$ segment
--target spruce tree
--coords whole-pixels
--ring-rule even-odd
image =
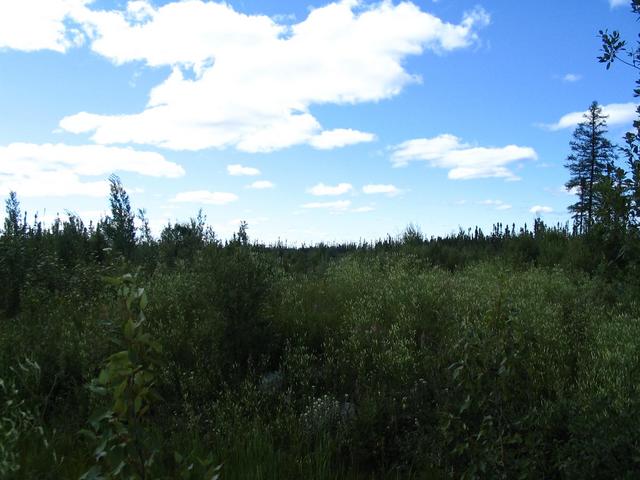
[[[631,227],[640,228],[640,105],[636,108],[637,116],[633,123],[633,129],[625,134],[624,140],[625,144],[622,149],[627,161],[629,178],[625,179],[626,194],[628,202],[628,223]],[[626,43],[617,30],[610,33],[606,30],[602,30],[598,33],[602,41],[602,54],[597,58],[600,62],[605,64],[608,70],[614,62],[620,62],[640,73],[640,34],[634,48]],[[636,15],[636,20],[640,20],[640,0],[630,0],[631,13]],[[640,97],[640,75],[636,80],[636,85],[634,89],[634,97]]]
[[[627,193],[629,200],[629,223],[636,228],[640,228],[640,120],[634,120],[634,127],[637,132],[628,132],[625,137],[626,145],[623,150],[625,154],[629,166],[630,176],[626,183]]]
[[[10,237],[19,235],[23,230],[23,226],[20,222],[21,218],[20,205],[15,192],[11,191],[5,202],[6,217],[5,219],[4,226],[5,234]]]
[[[576,230],[580,233],[587,233],[593,225],[598,213],[603,210],[603,198],[599,191],[599,186],[604,178],[610,177],[615,171],[615,158],[614,147],[606,137],[607,130],[606,115],[602,113],[602,108],[594,101],[575,130],[570,145],[571,152],[566,161],[565,166],[569,169],[570,179],[565,183],[566,188],[577,192],[578,200],[568,208],[572,213]]]
[[[105,219],[105,223],[104,230],[114,250],[120,253],[126,258],[130,258],[133,252],[135,245],[135,230],[134,215],[131,209],[129,197],[120,180],[116,175],[109,176],[110,188],[110,198],[111,216]]]

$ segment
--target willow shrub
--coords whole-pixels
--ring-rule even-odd
[[[638,398],[640,308],[634,286],[559,268],[535,267],[533,263],[514,265],[511,257],[476,263],[453,270],[429,266],[425,259],[397,251],[350,254],[303,272],[282,268],[274,257],[247,244],[202,249],[192,260],[146,270],[146,327],[162,348],[163,358],[156,379],[162,401],[156,402],[148,427],[154,436],[163,433],[164,451],[193,452],[222,466],[222,478],[438,478],[626,478],[639,470],[640,422]],[[119,305],[116,297],[83,269],[69,268],[64,287],[49,291],[40,279],[21,295],[22,313],[3,322],[0,329],[0,378],[8,378],[10,361],[27,353],[43,368],[43,382],[24,401],[27,408],[46,403],[42,418],[48,433],[57,428],[56,452],[65,457],[60,472],[83,472],[91,466],[91,445],[76,444],[76,433],[94,407],[84,385],[96,376],[105,358],[118,350],[109,340],[118,331]],[[178,468],[179,459],[158,459],[159,464]]]

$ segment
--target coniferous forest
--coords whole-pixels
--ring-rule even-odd
[[[571,224],[548,225],[538,218],[530,225],[495,225],[490,232],[475,227],[444,237],[428,237],[411,225],[401,235],[370,242],[300,246],[255,243],[245,223],[230,240],[220,240],[201,213],[186,222],[167,225],[158,237],[153,236],[143,210],[135,210],[119,177],[110,177],[110,215],[93,225],[70,213],[47,226],[21,209],[18,191],[7,197],[5,221],[0,238],[0,479],[159,479],[580,478],[637,478],[640,474],[640,109],[632,131],[620,143],[608,137],[606,116],[594,101],[566,147],[567,189],[575,193]],[[625,43],[618,33],[603,31],[600,61],[607,67],[639,69],[640,50]],[[633,13],[640,16],[640,1],[633,0]]]

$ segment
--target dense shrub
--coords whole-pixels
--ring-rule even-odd
[[[168,478],[198,478],[222,463],[222,478],[630,478],[640,470],[639,362],[640,306],[635,243],[628,244],[624,262],[611,263],[607,254],[592,254],[598,241],[536,223],[533,230],[497,227],[491,235],[468,231],[445,238],[427,239],[416,231],[372,244],[328,245],[298,249],[250,244],[244,229],[228,244],[218,242],[199,220],[165,229],[164,238],[143,240],[126,258],[112,250],[99,228],[86,228],[71,218],[48,230],[26,228],[0,236],[0,375],[15,407],[3,412],[4,418],[24,417],[24,434],[13,431],[1,457],[7,478],[77,478],[93,466],[95,444],[77,436],[101,401],[86,388],[114,354],[122,351],[122,302],[103,279],[135,271],[149,298],[142,325],[162,351],[154,368],[153,386],[160,397],[145,416],[143,429],[135,429],[145,452],[155,452],[153,471]],[[21,386],[15,365],[27,356],[38,367],[38,380]],[[106,426],[94,435],[107,435]]]

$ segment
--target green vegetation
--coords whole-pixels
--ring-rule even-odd
[[[489,235],[477,229],[442,238],[427,239],[413,227],[399,237],[369,243],[292,248],[282,245],[265,246],[249,242],[246,225],[228,243],[219,242],[200,216],[187,223],[167,226],[157,241],[140,231],[133,243],[120,242],[131,223],[110,220],[93,227],[72,216],[45,229],[38,223],[27,225],[15,195],[7,201],[8,222],[0,240],[1,312],[0,365],[3,445],[0,454],[2,478],[308,478],[632,478],[640,467],[639,351],[640,315],[636,227],[629,223],[615,245],[602,227],[584,234],[537,220],[532,228],[496,225]],[[116,178],[111,196],[126,197]],[[119,211],[130,218],[130,206]]]
[[[295,248],[251,243],[244,223],[230,241],[220,242],[201,214],[188,222],[167,226],[156,240],[150,233],[144,210],[138,211],[139,229],[125,189],[117,177],[111,177],[110,216],[93,226],[71,214],[45,229],[36,217],[31,225],[13,192],[6,202],[7,216],[0,240],[0,477],[10,479],[167,479],[566,478],[637,478],[640,466],[640,309],[639,120],[625,139],[626,170],[617,165],[616,150],[606,137],[606,120],[594,102],[570,145],[568,187],[578,189],[573,225],[548,226],[537,218],[531,228],[497,224],[489,234],[477,228],[443,238],[426,238],[412,226],[400,236],[375,242]],[[617,35],[603,32],[603,63],[618,60],[625,46]]]

